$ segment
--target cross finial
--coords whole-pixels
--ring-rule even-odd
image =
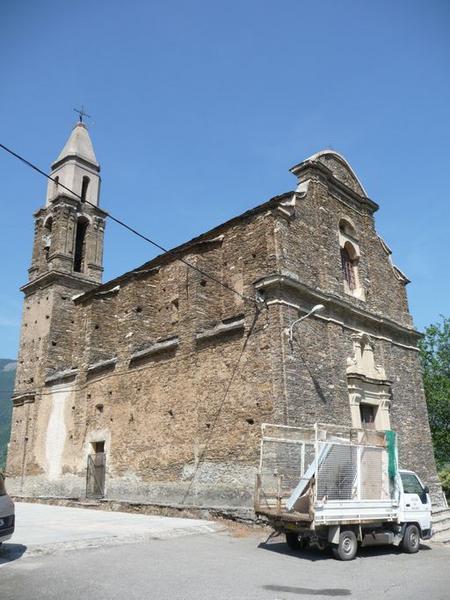
[[[85,112],[84,107],[84,105],[81,105],[81,109],[73,109],[74,111],[75,112],[79,114],[79,122],[82,123],[83,121],[83,117],[86,117],[91,118],[91,116]]]

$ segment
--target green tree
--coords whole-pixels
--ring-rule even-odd
[[[424,336],[420,342],[420,349],[423,368],[424,384],[436,461],[439,467],[445,467],[450,468],[450,318],[442,317],[440,321],[426,328]]]

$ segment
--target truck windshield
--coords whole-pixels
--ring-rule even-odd
[[[424,491],[420,483],[415,475],[411,473],[401,473],[401,479],[403,485],[404,493],[408,493],[413,494],[422,495]]]

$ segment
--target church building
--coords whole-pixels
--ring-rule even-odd
[[[193,239],[106,283],[102,283],[103,239],[107,214],[100,206],[100,168],[85,124],[79,121],[52,167],[45,205],[35,213],[34,243],[28,282],[23,286],[24,304],[7,469],[9,493],[24,497],[101,497],[111,500],[226,509],[251,507],[261,439],[261,424],[309,425],[317,422],[398,431],[400,466],[417,471],[438,504],[442,497],[434,460],[417,344],[420,337],[413,325],[406,297],[407,278],[392,261],[390,249],[376,232],[374,218],[378,205],[370,199],[348,162],[334,150],[321,151],[291,168],[294,190],[283,193]],[[318,305],[324,306],[293,326],[294,322]]]

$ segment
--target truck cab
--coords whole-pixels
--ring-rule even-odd
[[[422,539],[429,539],[431,536],[431,503],[428,486],[424,486],[417,474],[412,471],[406,470],[399,470],[399,486],[400,490],[399,519],[401,523],[417,523],[420,528],[420,535]]]

